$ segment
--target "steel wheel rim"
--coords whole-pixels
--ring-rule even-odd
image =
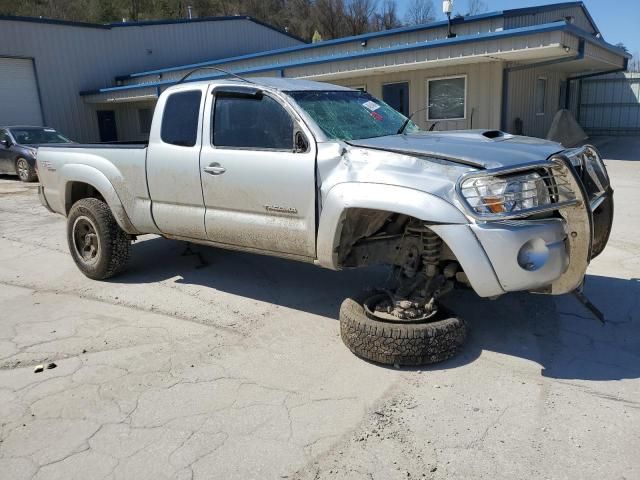
[[[100,239],[97,233],[97,229],[94,222],[88,217],[84,216],[80,216],[74,221],[72,229],[72,239],[73,247],[77,257],[86,265],[93,265],[99,261],[101,250]]]
[[[25,180],[28,178],[29,174],[29,167],[27,161],[23,159],[19,159],[17,164],[18,174],[18,175],[21,180]]]
[[[363,303],[364,312],[366,316],[372,319],[389,323],[408,324],[412,324],[429,323],[435,321],[437,318],[438,309],[436,308],[433,312],[414,318],[409,318],[401,319],[385,312],[376,311],[376,305],[382,301],[389,298],[388,293],[375,293],[367,298]]]

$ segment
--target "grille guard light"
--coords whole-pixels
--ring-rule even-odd
[[[572,175],[567,166],[561,158],[548,161],[521,165],[517,167],[505,169],[504,168],[470,172],[460,178],[456,186],[458,197],[469,215],[478,221],[492,221],[523,217],[554,210],[578,203],[577,197],[566,175]]]

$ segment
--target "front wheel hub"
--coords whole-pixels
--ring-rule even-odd
[[[437,305],[432,301],[424,303],[411,301],[406,299],[396,301],[389,291],[384,293],[376,293],[367,298],[363,303],[365,314],[370,318],[394,323],[423,323],[428,322],[434,319],[437,313]]]

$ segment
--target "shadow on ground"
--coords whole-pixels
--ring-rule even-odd
[[[605,160],[613,160],[640,161],[640,136],[617,137],[607,136],[597,136],[589,138],[586,142],[595,145],[600,151]]]
[[[554,297],[526,294],[508,294],[494,301],[479,298],[471,291],[455,291],[445,301],[469,323],[471,333],[469,342],[460,356],[426,370],[455,368],[472,362],[484,351],[492,351],[540,363],[542,376],[565,379],[612,380],[640,377],[640,281],[591,275],[587,277],[585,293],[605,314],[607,322],[603,327],[573,296]],[[186,243],[153,238],[135,243],[131,269],[117,282],[132,283],[149,283],[174,279],[177,284],[197,285],[251,299],[270,303],[338,320],[339,306],[344,297],[361,289],[380,285],[388,279],[388,270],[382,268],[335,272],[294,261],[204,247],[193,247],[208,264],[203,267],[197,255],[183,255]]]

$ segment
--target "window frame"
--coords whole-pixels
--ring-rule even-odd
[[[459,74],[457,75],[444,76],[440,77],[426,78],[426,99],[425,106],[426,108],[425,113],[426,121],[433,122],[460,121],[467,120],[468,88],[468,74]],[[459,78],[464,78],[464,92],[463,117],[449,118],[430,118],[429,94],[431,81],[436,81],[456,79]]]
[[[544,116],[546,113],[546,106],[548,86],[548,76],[537,76],[536,79],[534,102],[535,116]],[[542,98],[542,112],[538,112],[538,83],[540,80],[544,80],[544,94]]]
[[[203,100],[205,98],[205,93],[202,89],[194,88],[193,89],[177,90],[168,95],[162,107],[162,116],[159,128],[160,129],[159,134],[160,141],[164,144],[182,148],[191,148],[200,147],[199,143],[202,116]],[[198,108],[198,113],[196,123],[195,136],[194,145],[184,145],[168,142],[163,137],[163,130],[166,110],[169,100],[176,95],[185,94],[188,93],[198,93],[200,96]]]
[[[300,131],[304,134],[308,141],[308,136],[300,127],[299,123],[287,104],[283,102],[278,98],[272,95],[268,92],[262,91],[262,97],[268,97],[279,105],[290,118],[292,123],[291,149],[257,147],[248,147],[234,146],[216,145],[214,142],[214,133],[216,125],[215,118],[215,114],[219,97],[226,98],[245,99],[248,97],[240,92],[236,95],[225,92],[223,87],[221,96],[215,89],[211,92],[213,97],[210,119],[210,128],[209,141],[210,145],[213,149],[226,150],[255,151],[253,152],[284,152],[295,153],[295,140],[296,132]]]

